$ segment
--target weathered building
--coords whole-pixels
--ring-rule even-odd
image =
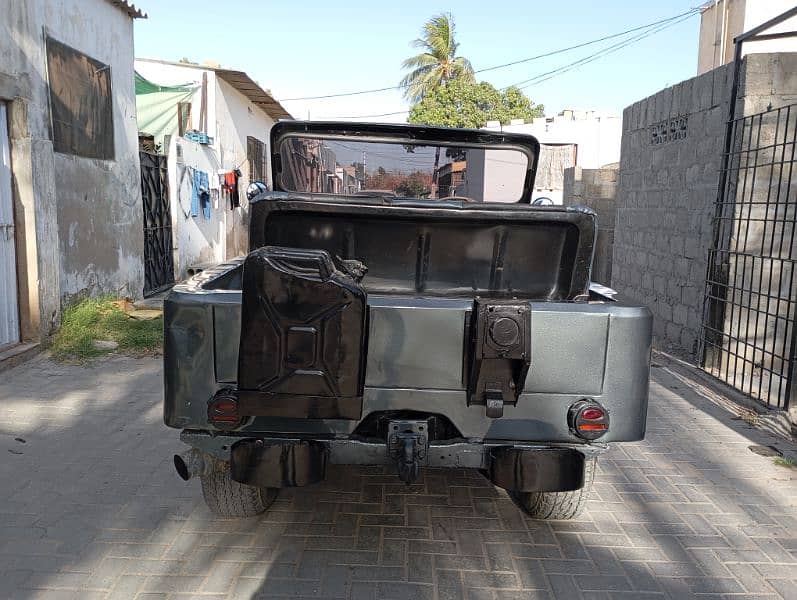
[[[0,13],[0,117],[7,117],[6,128],[0,128],[3,167],[8,177],[0,176],[0,204],[12,209],[0,212],[12,219],[4,225],[6,237],[13,237],[13,244],[2,245],[4,263],[15,264],[17,269],[0,268],[0,307],[5,307],[5,314],[18,316],[18,320],[3,330],[0,347],[22,342],[36,342],[49,335],[59,323],[61,307],[75,296],[104,293],[141,296],[143,285],[143,233],[133,78],[133,21],[146,15],[124,0],[1,0]]]
[[[167,202],[172,223],[161,223],[161,227],[169,226],[173,253],[173,272],[170,279],[181,279],[203,264],[214,263],[245,253],[248,248],[248,205],[244,191],[251,181],[261,181],[271,186],[268,144],[271,126],[278,120],[293,118],[285,109],[245,73],[213,66],[148,59],[136,59],[135,66],[138,79],[137,90],[139,133],[148,137],[167,170],[168,194]],[[148,273],[148,285],[154,289],[169,281],[152,281]],[[228,176],[237,184],[233,190],[224,184]]]
[[[535,118],[529,123],[512,121],[509,125],[502,126],[496,122],[488,122],[486,129],[499,129],[509,132],[532,134],[539,140],[541,148],[533,198],[549,198],[556,204],[562,204],[566,199],[563,194],[565,170],[577,166],[586,169],[598,169],[618,162],[620,158],[620,143],[622,132],[622,120],[618,115],[592,110],[581,110],[567,109],[554,116]]]
[[[697,75],[699,75],[733,61],[735,48],[733,41],[739,35],[756,27],[793,7],[795,0],[710,0],[701,6],[701,18],[699,38]],[[753,53],[797,52],[797,37],[789,36],[748,42],[742,47],[742,56]],[[797,30],[797,17],[794,17],[766,31],[771,34]]]

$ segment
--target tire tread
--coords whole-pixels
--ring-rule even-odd
[[[201,484],[204,499],[208,507],[214,514],[224,517],[250,517],[263,513],[273,502],[277,494],[277,490],[273,488],[260,488],[239,483],[231,479],[229,463],[217,460],[210,472],[202,475]]]
[[[575,518],[581,514],[589,498],[594,479],[596,464],[596,458],[585,460],[584,486],[577,490],[565,492],[533,492],[521,493],[519,497],[520,503],[528,514],[534,518],[546,520],[567,520]]]

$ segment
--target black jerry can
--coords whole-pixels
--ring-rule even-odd
[[[264,247],[249,253],[243,267],[241,328],[238,367],[238,389],[240,415],[327,419],[361,419],[366,349],[367,296],[365,291],[343,265],[335,262],[327,251],[277,247]]]

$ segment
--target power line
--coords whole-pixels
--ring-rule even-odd
[[[568,64],[556,68],[552,70],[502,88],[500,89],[505,90],[511,87],[517,87],[523,89],[550,79],[557,75],[568,71],[598,59],[655,34],[667,28],[689,19],[693,15],[688,15],[677,20],[650,30],[609,46]]]
[[[637,27],[621,32],[565,48],[545,53],[535,56],[506,63],[492,67],[485,68],[475,71],[475,73],[480,73],[520,64],[547,57],[588,46],[635,32],[646,29],[684,17],[690,17],[700,11],[697,7],[672,17]]]
[[[348,118],[352,119],[355,118],[378,117],[390,116],[409,113],[409,110],[399,111],[386,113],[367,115],[352,116],[338,117],[324,117],[324,119],[329,119]]]
[[[677,20],[669,19],[667,23],[656,28],[649,30],[618,43],[609,46],[575,61],[517,83],[500,88],[502,92],[511,87],[517,87],[522,90],[546,81],[566,72],[610,54],[636,42],[651,36],[667,28],[689,19],[697,11],[690,11],[679,16]],[[408,114],[409,110],[373,115],[342,116],[330,118],[339,119],[373,118],[401,114]]]
[[[537,60],[584,47],[626,35],[635,32],[673,21],[682,17],[691,16],[699,12],[699,8],[694,8],[678,15],[636,27],[624,31],[563,48],[530,57],[476,70],[473,73],[482,73]],[[397,85],[371,89],[312,96],[278,99],[282,102],[324,99],[368,94],[403,89],[409,85]],[[400,113],[387,113],[373,116],[387,116]]]

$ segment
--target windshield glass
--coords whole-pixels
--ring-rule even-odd
[[[343,140],[317,137],[289,136],[282,139],[279,149],[281,164],[280,181],[282,189],[286,191],[348,195],[438,199],[454,198],[476,202],[517,202],[522,196],[526,174],[529,166],[527,154],[517,149],[460,147],[425,144],[372,142],[347,138]]]

